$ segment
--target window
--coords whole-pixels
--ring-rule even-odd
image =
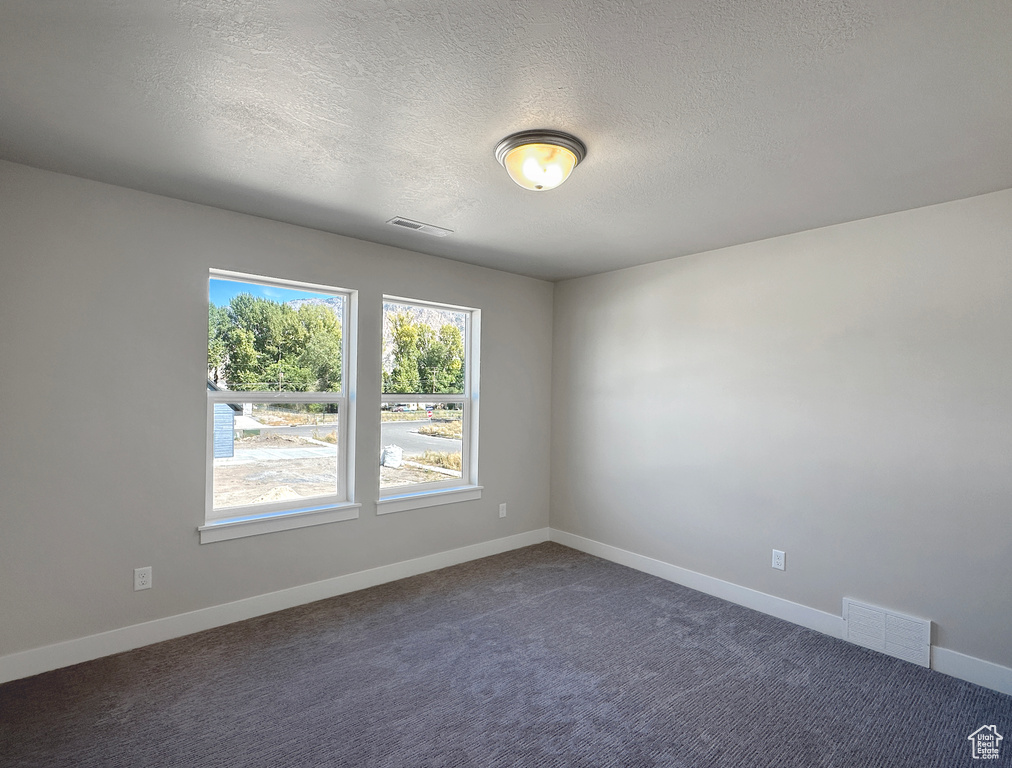
[[[478,361],[480,314],[478,310],[385,296],[383,311],[383,363],[380,423],[381,435],[379,514],[449,502],[480,498],[481,488],[477,483]]]
[[[349,437],[353,414],[349,406],[353,367],[349,362],[350,319],[356,294],[337,289],[212,270],[209,282],[207,385],[207,468],[205,525],[200,528],[202,543],[353,518],[358,514],[349,485],[353,476]]]

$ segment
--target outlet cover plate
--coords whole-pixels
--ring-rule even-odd
[[[152,587],[152,566],[134,569],[134,590],[137,591],[149,589]]]

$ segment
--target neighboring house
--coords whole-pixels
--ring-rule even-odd
[[[213,458],[226,458],[234,456],[234,441],[235,419],[236,413],[242,414],[242,405],[217,403],[214,405]],[[208,379],[207,388],[211,391],[222,391],[215,383]]]

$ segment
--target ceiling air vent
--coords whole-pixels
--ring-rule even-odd
[[[394,217],[387,222],[388,224],[400,227],[422,233],[439,237],[443,237],[453,232],[450,230],[400,217]]]

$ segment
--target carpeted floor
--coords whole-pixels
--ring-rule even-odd
[[[725,766],[734,768],[840,766],[851,768],[976,765],[967,736],[982,725],[995,725],[1012,746],[1012,698],[839,641],[555,544],[543,544],[0,686],[0,766],[55,767],[334,766],[409,768],[420,766]],[[1011,745],[997,762],[1012,762]]]

